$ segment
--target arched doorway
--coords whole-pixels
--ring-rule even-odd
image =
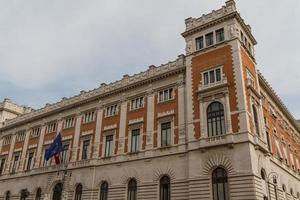
[[[62,199],[62,195],[63,185],[62,183],[57,183],[53,189],[53,195],[52,200],[60,200]]]

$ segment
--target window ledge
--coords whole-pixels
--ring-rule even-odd
[[[218,82],[211,84],[205,85],[203,84],[199,84],[198,91],[198,93],[203,93],[211,91],[216,89],[228,87],[228,82],[226,77],[222,77],[222,80]]]
[[[156,104],[161,104],[168,103],[175,100],[175,98],[171,98],[173,99],[169,99],[164,101],[158,101],[158,103]]]

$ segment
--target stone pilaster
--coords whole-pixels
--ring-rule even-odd
[[[182,76],[184,75],[180,75],[179,79],[181,80],[178,83],[178,121],[179,139],[179,144],[184,144],[185,142],[185,138],[186,136],[185,131],[186,133],[185,126],[185,90],[183,77]]]
[[[149,92],[148,90],[147,103],[147,119],[146,136],[146,149],[152,149],[153,147],[153,141],[154,123],[154,113],[155,95],[153,91],[151,89]]]
[[[34,168],[38,168],[40,165],[41,160],[43,159],[44,155],[42,155],[44,143],[44,138],[46,130],[46,125],[44,125],[46,124],[42,125],[39,139],[37,149],[36,156],[35,165],[34,163]]]
[[[121,103],[120,108],[120,119],[119,132],[119,136],[118,140],[119,144],[118,149],[118,153],[116,154],[120,154],[124,153],[125,139],[126,128],[127,116],[127,100],[123,100]]]
[[[22,150],[20,163],[19,167],[19,171],[23,171],[24,169],[24,167],[26,163],[26,158],[28,157],[26,157],[28,145],[30,136],[30,131],[31,130],[27,129],[25,135],[26,133],[25,138]]]
[[[104,109],[103,111],[102,105],[101,107],[97,109],[96,127],[95,133],[94,146],[93,151],[92,158],[98,158],[99,156],[100,144],[102,125],[103,115]]]
[[[77,159],[78,150],[79,146],[80,134],[80,130],[82,119],[82,114],[79,114],[76,118],[75,130],[73,144],[72,151],[71,162],[75,162]]]
[[[16,136],[16,134],[13,134],[12,137],[9,151],[7,160],[7,164],[5,170],[5,174],[8,173],[9,173],[10,168],[11,164],[13,161],[13,156],[15,144]]]

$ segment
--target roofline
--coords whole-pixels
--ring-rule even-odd
[[[299,123],[290,112],[286,106],[280,98],[276,93],[275,91],[267,81],[263,75],[258,71],[259,82],[262,87],[268,92],[268,94],[272,99],[279,107],[284,114],[285,114],[288,119],[292,124],[298,132],[299,137],[300,135],[300,127]]]

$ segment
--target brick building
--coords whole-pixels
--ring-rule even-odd
[[[186,29],[182,34],[186,42],[186,54],[178,56],[176,60],[160,66],[151,66],[145,71],[132,76],[124,75],[123,79],[109,84],[102,84],[99,88],[89,91],[83,91],[79,94],[61,101],[30,112],[18,113],[8,119],[3,119],[0,128],[0,199],[43,199],[48,200],[68,199],[133,200],[137,199],[148,200],[164,200],[211,199],[215,200],[268,199],[276,200],[300,199],[300,126],[262,75],[258,72],[255,59],[255,49],[256,41],[249,27],[241,17],[233,0],[229,0],[223,7],[199,18],[189,18],[185,20]],[[57,166],[52,160],[46,162],[43,155],[59,131],[62,135],[63,141],[62,164]]]

